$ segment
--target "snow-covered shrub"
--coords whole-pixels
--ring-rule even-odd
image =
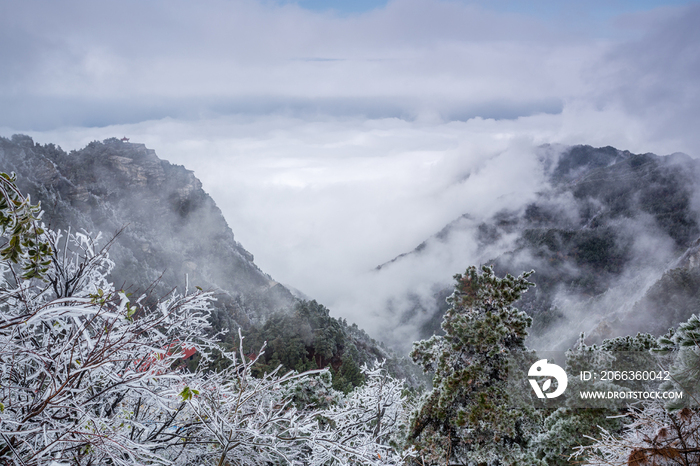
[[[0,463],[26,466],[53,465],[242,465],[293,464],[314,466],[360,464],[395,465],[412,452],[399,453],[394,435],[405,423],[406,404],[401,382],[389,377],[380,365],[364,369],[367,383],[346,396],[327,387],[331,375],[326,371],[279,374],[279,368],[257,378],[253,370],[265,347],[249,358],[240,343],[239,352],[226,352],[209,329],[212,295],[201,290],[179,294],[175,292],[159,300],[143,294],[135,299],[123,290],[116,290],[106,277],[113,266],[104,247],[85,233],[45,231],[34,205],[26,215],[16,209],[24,203],[15,190],[0,207],[0,232],[8,239],[9,252],[0,258]],[[320,384],[328,393],[324,405],[301,405],[294,399],[302,385]],[[200,361],[192,371],[185,368],[182,359],[196,350]],[[44,245],[39,252],[32,247]]]

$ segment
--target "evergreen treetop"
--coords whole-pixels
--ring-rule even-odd
[[[434,371],[433,388],[423,399],[414,413],[409,435],[427,463],[490,464],[502,460],[507,462],[522,461],[537,464],[527,451],[536,415],[533,409],[515,399],[512,384],[513,360],[522,360],[517,369],[521,371],[529,366],[527,361],[534,362],[524,343],[532,319],[512,306],[532,284],[527,279],[533,272],[523,273],[517,278],[510,275],[500,278],[495,275],[492,268],[485,266],[479,271],[473,265],[463,274],[455,275],[455,290],[448,300],[450,308],[445,315],[442,325],[445,334],[415,343],[411,357],[427,371]]]

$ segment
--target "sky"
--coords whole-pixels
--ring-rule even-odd
[[[404,289],[425,286],[435,278],[448,279],[481,256],[469,246],[378,278],[373,268],[412,248],[464,213],[481,219],[504,207],[518,208],[544,186],[535,148],[542,144],[586,144],[662,154],[680,151],[700,157],[700,3],[684,1],[448,0],[272,0],[26,1],[0,1],[0,136],[24,132],[42,143],[57,143],[65,150],[77,149],[94,140],[126,136],[155,150],[160,157],[192,169],[221,208],[238,241],[255,255],[257,265],[276,279],[328,305],[334,315],[356,322],[378,337],[387,301]]]

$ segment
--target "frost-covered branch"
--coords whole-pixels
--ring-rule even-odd
[[[109,460],[114,464],[132,464],[136,461],[166,462],[155,453],[159,437],[144,443],[132,433],[138,429],[143,430],[144,423],[132,416],[134,401],[162,410],[161,416],[174,409],[168,391],[170,384],[188,375],[171,369],[180,357],[184,346],[204,349],[216,343],[207,339],[210,295],[203,293],[187,296],[174,296],[146,309],[141,304],[143,297],[134,302],[123,292],[114,290],[105,278],[112,265],[105,250],[96,250],[89,236],[69,233],[66,241],[77,250],[62,255],[56,248],[46,277],[53,286],[47,287],[42,280],[20,281],[14,290],[7,286],[12,280],[4,280],[5,286],[0,294],[0,435],[0,457],[10,458],[19,465],[43,464],[50,458],[68,458],[79,464],[86,455],[101,461]],[[51,244],[57,244],[60,236],[51,232],[47,237]]]
[[[632,408],[627,416],[630,420],[620,436],[601,429],[601,437],[589,446],[578,448],[575,457],[588,455],[587,464],[594,466],[613,465],[626,465],[687,466],[700,464],[700,411],[686,408],[674,413],[669,413],[661,403],[655,402]]]
[[[55,233],[48,234],[51,244],[58,246],[45,280],[20,280],[14,289],[6,285],[0,296],[0,459],[9,464],[25,465],[58,464],[247,464],[399,464],[410,453],[399,453],[395,433],[406,425],[406,398],[402,395],[403,383],[390,377],[380,364],[363,369],[368,382],[345,397],[335,392],[330,398],[337,403],[325,408],[310,405],[296,406],[293,387],[318,383],[318,379],[331,377],[327,370],[280,374],[278,369],[257,378],[252,372],[265,348],[250,358],[243,350],[241,331],[238,351],[225,351],[209,330],[212,295],[203,292],[187,295],[174,295],[147,307],[144,296],[134,300],[123,291],[115,290],[105,277],[112,266],[105,249],[98,249],[87,235],[68,232],[65,240]],[[199,365],[192,371],[182,368],[182,356],[193,349],[199,354]]]

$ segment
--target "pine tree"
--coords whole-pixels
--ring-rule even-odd
[[[538,456],[550,466],[560,466],[578,464],[588,459],[590,451],[582,447],[591,445],[602,429],[611,434],[621,434],[623,424],[621,415],[627,411],[618,400],[586,400],[586,407],[581,409],[581,399],[569,398],[569,402],[548,415],[544,423],[544,432],[534,441]],[[624,369],[657,367],[649,350],[659,347],[655,337],[649,334],[640,334],[604,340],[602,344],[589,346],[585,342],[583,333],[574,349],[567,351],[566,358],[567,373],[576,374],[584,370],[599,372]],[[572,394],[582,390],[594,390],[603,392],[630,389],[639,391],[650,390],[645,380],[625,380],[621,385],[615,382],[598,380],[585,382],[573,376],[569,381],[568,389]],[[576,460],[571,458],[576,453]]]
[[[668,402],[665,407],[672,411],[681,409],[689,404],[696,406],[700,405],[700,319],[694,313],[687,322],[681,323],[678,327],[659,339],[659,346],[658,353],[673,359],[673,363],[669,366],[670,380],[661,385],[661,390],[679,390],[683,391],[685,399],[675,399]]]
[[[669,369],[670,379],[655,389],[661,392],[682,391],[682,398],[646,401],[630,406],[625,416],[618,418],[625,423],[622,429],[611,430],[601,426],[595,442],[578,448],[574,461],[586,460],[585,464],[600,466],[626,464],[636,466],[648,465],[667,466],[688,466],[700,464],[700,410],[697,405],[700,392],[700,319],[694,314],[690,319],[654,342],[651,336],[640,335],[612,340],[623,350],[650,350],[658,357],[662,367],[666,367],[671,360]]]
[[[514,377],[513,370],[527,370],[535,356],[528,352],[524,343],[532,319],[511,305],[532,285],[527,279],[532,272],[524,273],[516,278],[510,275],[500,278],[496,277],[491,267],[482,267],[480,274],[475,267],[469,267],[464,275],[455,275],[456,283],[454,292],[448,300],[450,307],[444,317],[442,325],[445,334],[415,343],[411,357],[428,372],[434,372],[433,389],[423,399],[412,417],[409,438],[415,445],[424,464],[539,464],[529,444],[538,424],[538,416],[531,404],[515,399],[523,395],[514,392],[513,380],[527,380],[527,376]]]

